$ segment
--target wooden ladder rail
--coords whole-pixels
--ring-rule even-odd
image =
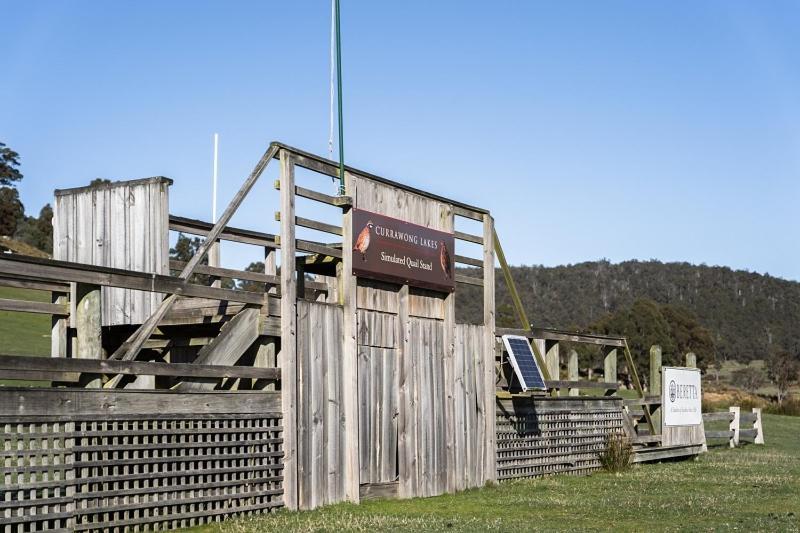
[[[531,325],[526,314],[512,276],[496,231],[493,227],[493,236],[495,252],[501,267],[507,287],[511,296],[517,315],[523,329],[529,332],[532,330]],[[536,343],[532,339],[528,339],[534,353],[537,362],[543,375],[545,381],[550,381],[554,378],[550,374],[543,357]]]
[[[641,399],[645,401],[645,396],[632,355],[628,346],[627,339],[623,338],[624,342],[624,351],[627,365],[635,387],[638,392]],[[642,409],[646,419],[651,436],[656,435],[655,430],[650,411],[650,405],[643,401]]]

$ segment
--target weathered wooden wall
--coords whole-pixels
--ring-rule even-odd
[[[575,473],[586,472],[600,468],[598,453],[604,449],[606,436],[610,433],[622,433],[622,398],[544,398],[516,397],[497,400],[497,476],[499,480],[559,473]]]
[[[346,442],[342,407],[343,395],[354,392],[344,389],[342,382],[342,329],[343,311],[341,306],[322,303],[297,301],[297,387],[298,403],[297,422],[298,506],[303,509],[311,509],[319,506],[344,500],[345,494],[343,470]]]
[[[79,531],[119,531],[189,527],[232,516],[262,512],[282,505],[282,433],[279,392],[249,392],[178,393],[166,391],[117,391],[82,389],[0,389],[0,447],[2,486],[0,501],[0,527],[6,532],[54,530]]]
[[[166,178],[157,177],[146,179],[113,183],[94,187],[60,190],[55,191],[53,251],[55,259],[160,274],[169,274],[169,213],[168,190],[172,181]],[[163,297],[159,294],[128,289],[103,287],[102,292],[102,325],[141,324],[155,309]]]

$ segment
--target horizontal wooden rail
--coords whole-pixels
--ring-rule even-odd
[[[265,305],[267,296],[263,293],[201,286],[176,277],[112,268],[39,258],[9,255],[0,256],[0,275],[49,281],[72,282],[123,288],[153,292],[234,301],[258,305]]]
[[[545,386],[549,389],[561,389],[578,388],[582,389],[591,388],[615,391],[619,389],[619,385],[616,383],[585,381],[553,380],[545,380]]]
[[[66,294],[70,293],[70,287],[68,283],[62,283],[38,281],[29,280],[16,278],[0,277],[0,286],[7,287],[30,289]]]
[[[231,227],[226,227],[220,235],[219,239],[228,241],[267,247],[270,248],[277,248],[280,246],[276,242],[276,236],[271,234],[244,229]],[[169,229],[175,231],[202,236],[207,236],[215,224],[199,220],[171,215],[169,217]]]
[[[457,283],[461,283],[476,286],[483,286],[483,279],[479,278],[472,277],[456,273],[455,276],[455,280]]]
[[[714,412],[710,413],[703,413],[702,416],[704,422],[709,422],[718,421],[731,422],[734,418],[734,414],[731,412]]]
[[[60,304],[22,300],[0,299],[0,311],[10,311],[63,316],[69,316],[69,310],[66,304]]]
[[[304,227],[318,231],[329,233],[340,236],[342,236],[342,227],[318,221],[297,216],[295,216],[295,225]],[[276,211],[274,216],[276,221],[281,221],[281,215],[280,211]]]
[[[29,356],[0,355],[0,375],[7,379],[12,371],[23,371],[29,373],[40,373],[40,380],[52,379],[47,375],[54,373],[58,374],[69,373],[141,375],[205,378],[237,378],[275,380],[280,379],[280,368],[259,368],[243,366],[200,365],[188,363],[170,363],[68,358],[60,358]]]
[[[534,327],[530,331],[522,329],[510,328],[496,328],[495,332],[497,336],[506,335],[518,335],[533,339],[540,339],[571,342],[607,346],[624,347],[624,339],[618,337],[595,334],[580,333],[576,333],[548,328],[538,328]]]
[[[483,260],[479,259],[476,259],[464,256],[458,255],[454,255],[454,259],[456,263],[460,263],[482,268],[484,265]]]
[[[257,272],[253,272],[217,267],[213,267],[206,265],[198,265],[195,269],[195,273],[204,274],[219,277],[224,277],[242,280],[264,283],[271,285],[280,285],[280,277]],[[183,269],[187,263],[180,261],[170,260],[169,264],[171,270],[175,270],[179,271]]]
[[[483,245],[483,237],[459,231],[454,231],[454,237],[457,239],[475,243]]]

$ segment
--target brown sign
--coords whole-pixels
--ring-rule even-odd
[[[455,287],[454,276],[454,235],[360,209],[353,209],[352,223],[353,227],[353,275],[402,283],[444,291],[453,291]]]

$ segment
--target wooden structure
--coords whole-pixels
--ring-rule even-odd
[[[297,510],[364,498],[432,496],[509,478],[593,470],[607,433],[632,430],[627,403],[615,395],[617,349],[631,357],[624,339],[524,328],[547,374],[548,396],[516,395],[502,387],[502,350],[494,320],[495,258],[509,275],[490,212],[351,168],[345,171],[345,195],[332,196],[297,183],[337,175],[336,163],[279,143],[271,144],[216,224],[168,215],[168,180],[160,178],[56,192],[56,259],[0,256],[0,284],[52,292],[52,303],[0,301],[0,308],[53,316],[53,359],[0,355],[1,379],[48,380],[53,388],[0,390],[3,495],[0,499],[0,525],[7,531],[161,528],[190,525],[282,506]],[[455,292],[444,292],[353,275],[353,209],[365,210],[454,235],[456,264],[481,269],[479,276],[454,272]],[[277,160],[277,235],[229,226],[230,219],[272,160]],[[576,356],[570,358],[567,380],[560,379],[559,341],[599,343],[607,348],[604,382],[578,381]],[[221,239],[255,246],[264,259],[264,272],[250,272],[201,263]],[[480,324],[457,324],[455,306],[463,285],[482,287],[483,318]],[[166,260],[169,230],[206,237],[188,264]],[[637,444],[650,448],[661,445],[652,424],[650,405],[642,392],[643,418],[650,431]],[[223,277],[248,283],[246,288],[225,289],[213,283]],[[326,235],[313,240],[298,235],[298,227]],[[309,201],[328,213],[312,219]],[[194,274],[205,274],[212,285],[200,283]]]
[[[756,444],[764,444],[764,439],[761,408],[753,408],[751,413],[741,413],[740,406],[731,406],[728,411],[703,413],[704,424],[713,425],[720,422],[727,423],[728,428],[724,430],[714,429],[705,429],[705,439],[716,443],[725,442],[732,448],[739,446],[742,440],[746,439]]]

